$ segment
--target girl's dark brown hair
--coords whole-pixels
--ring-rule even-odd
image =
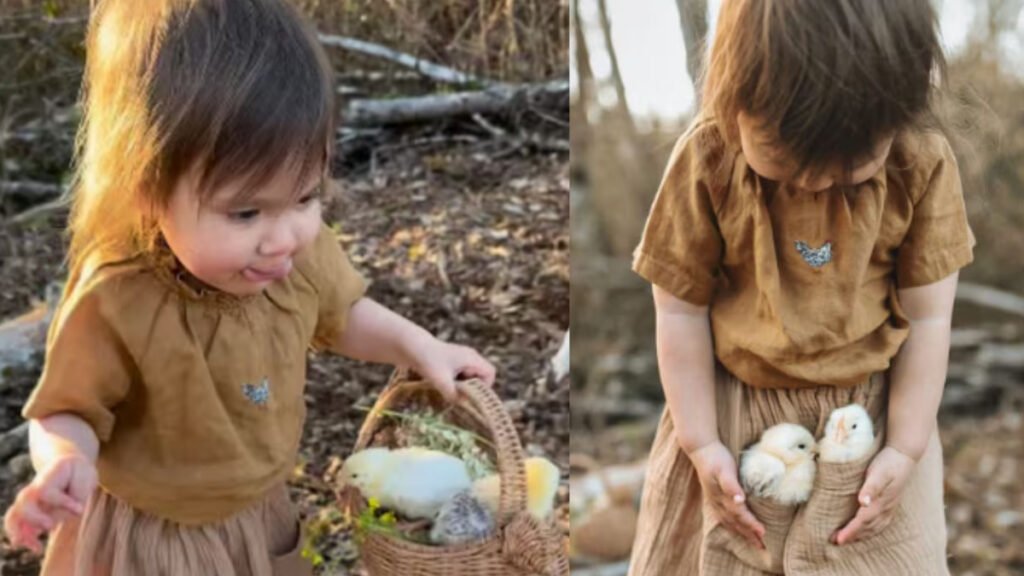
[[[703,88],[703,112],[717,121],[728,144],[739,146],[737,115],[741,112],[768,123],[767,128],[777,135],[777,143],[804,169],[836,160],[849,163],[871,154],[879,139],[908,126],[925,127],[936,123],[932,110],[933,80],[945,78],[945,61],[939,39],[936,16],[928,0],[724,0],[720,13]]]
[[[157,231],[152,215],[166,206],[175,182],[191,170],[198,170],[201,195],[229,182],[241,182],[243,196],[254,193],[261,181],[283,169],[296,173],[296,189],[312,170],[326,170],[333,145],[334,119],[333,83],[329,64],[312,28],[287,0],[101,0],[95,4],[89,26],[83,96],[84,116],[77,143],[76,176],[71,194],[70,288],[77,280],[88,262],[88,268],[147,250]]]

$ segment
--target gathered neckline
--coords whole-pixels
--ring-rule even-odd
[[[163,284],[182,297],[190,301],[206,304],[225,309],[239,308],[259,299],[264,293],[241,295],[233,294],[208,285],[196,277],[184,266],[173,252],[162,235],[158,235],[152,242],[149,250],[144,254],[144,258],[149,267]]]

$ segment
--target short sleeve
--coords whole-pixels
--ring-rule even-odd
[[[711,198],[708,162],[712,154],[701,148],[708,146],[709,138],[701,137],[714,127],[696,127],[680,138],[673,151],[647,219],[642,238],[633,255],[633,270],[645,279],[681,299],[695,305],[708,305],[712,299],[722,253],[723,244]]]
[[[976,241],[968,221],[957,162],[948,143],[943,140],[941,157],[925,182],[926,187],[920,197],[915,201],[907,235],[898,250],[897,267],[897,287],[903,289],[931,284],[948,276],[973,261],[973,251]]]
[[[323,225],[313,247],[312,270],[310,276],[318,295],[318,316],[312,345],[317,350],[331,349],[345,331],[351,307],[364,295],[366,288],[365,280],[355,268],[341,247],[333,232],[328,226]]]
[[[22,411],[23,418],[38,419],[58,413],[73,413],[88,422],[101,442],[109,441],[115,422],[115,408],[128,392],[135,364],[112,319],[110,306],[104,306],[104,299],[97,292],[88,292],[63,303],[59,312],[49,334],[42,375]]]

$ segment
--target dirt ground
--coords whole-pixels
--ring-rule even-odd
[[[326,200],[324,220],[340,225],[342,241],[354,263],[371,282],[367,295],[445,339],[474,346],[499,367],[496,389],[512,416],[528,453],[546,455],[567,472],[569,443],[569,383],[551,381],[549,363],[569,323],[569,211],[568,154],[542,152],[520,144],[485,140],[473,142],[408,134],[374,150],[372,162],[340,166],[342,193]],[[290,486],[307,522],[328,523],[331,536],[315,544],[334,574],[360,574],[351,535],[332,517],[334,475],[341,459],[349,452],[365,413],[359,407],[370,407],[390,372],[390,367],[356,362],[337,357],[311,356],[308,362],[308,419],[298,467]],[[50,281],[61,278],[63,214],[16,225],[0,221],[0,319],[26,311]],[[40,371],[38,363],[8,375],[0,402],[0,431],[18,424],[18,411]],[[0,509],[6,509],[15,490],[31,476],[23,455],[0,465]],[[0,576],[37,574],[39,560],[27,552],[11,550],[5,538],[0,544]],[[566,488],[559,495],[561,508],[568,504]]]

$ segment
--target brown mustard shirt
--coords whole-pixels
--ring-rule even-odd
[[[349,309],[364,293],[365,283],[342,251],[331,231],[325,225],[313,245],[296,255],[292,273],[257,295],[244,297],[192,289],[169,253],[103,266],[63,302],[50,332],[44,371],[23,412],[24,418],[40,418],[60,412],[76,413],[92,426],[101,442],[97,465],[101,487],[140,510],[187,525],[219,521],[258,501],[272,487],[284,481],[294,467],[306,413],[304,394],[308,348],[329,349],[345,328]]]
[[[956,160],[945,137],[932,133],[906,133],[895,138],[885,165],[875,176],[847,191],[806,192],[762,178],[748,166],[741,152],[727,149],[713,120],[703,120],[694,125],[677,143],[650,212],[641,242],[634,253],[633,269],[644,278],[686,302],[709,306],[716,359],[739,379],[754,387],[797,388],[821,385],[850,386],[865,380],[872,373],[886,370],[909,333],[909,322],[898,302],[897,290],[930,284],[948,276],[972,261],[975,239],[969,227]]]

